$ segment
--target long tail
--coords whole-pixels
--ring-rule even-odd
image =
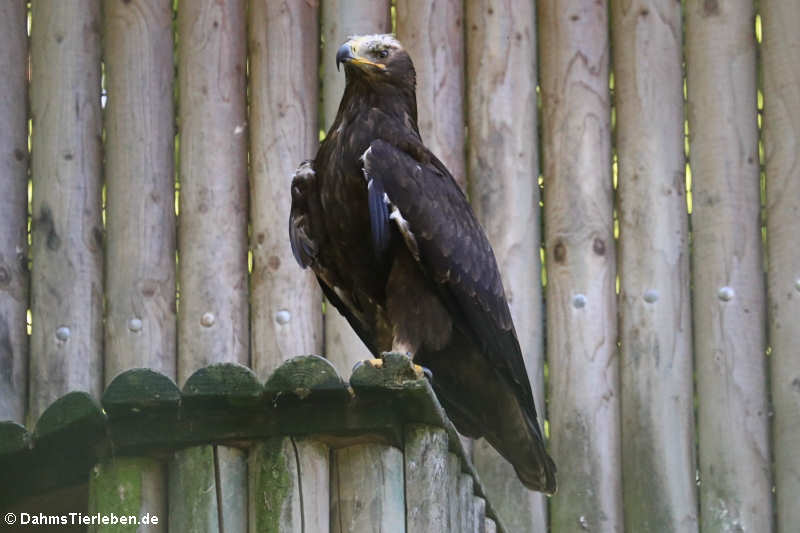
[[[556,466],[547,453],[537,420],[531,416],[532,409],[526,404],[533,399],[520,398],[519,388],[498,373],[475,348],[467,343],[458,343],[462,346],[453,346],[434,354],[419,353],[415,359],[418,363],[428,367],[433,372],[433,387],[440,401],[459,432],[470,437],[484,437],[504,457],[513,465],[522,483],[529,489],[551,494],[556,492]]]

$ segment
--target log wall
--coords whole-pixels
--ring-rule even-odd
[[[175,2],[171,0],[13,0],[0,11],[0,212],[0,421],[0,433],[23,440],[24,424],[33,432],[49,405],[71,391],[88,401],[130,368],[147,367],[193,390],[188,378],[206,366],[233,363],[263,381],[295,355],[323,353],[342,376],[369,353],[332,306],[324,304],[312,273],[298,269],[288,247],[289,180],[299,162],[312,156],[336,113],[344,76],[333,67],[336,50],[349,34],[395,31],[417,64],[420,133],[464,188],[495,249],[550,451],[558,464],[559,492],[549,500],[522,489],[509,465],[482,440],[468,446],[481,481],[468,472],[441,430],[417,423],[403,428],[398,442],[367,437],[344,442],[288,432],[255,442],[201,441],[160,455],[99,462],[88,479],[92,505],[122,505],[99,500],[108,487],[131,487],[131,505],[168,512],[173,529],[325,531],[423,531],[429,522],[442,531],[730,531],[793,531],[800,518],[795,500],[800,489],[797,308],[800,297],[798,134],[800,127],[800,11],[795,0],[744,2],[644,0],[447,0],[275,2],[264,0]]]

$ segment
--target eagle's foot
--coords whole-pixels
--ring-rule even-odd
[[[403,387],[412,382],[417,382],[426,378],[426,369],[414,363],[406,354],[390,352],[381,353],[380,358],[361,361],[354,366],[350,382],[355,389],[359,387],[372,387],[376,386],[392,388]]]
[[[428,369],[422,366],[413,363],[413,357],[411,353],[407,351],[397,351],[393,350],[388,352],[382,352],[380,355],[380,359],[372,360],[381,362],[372,364],[377,368],[379,368],[383,365],[384,358],[394,359],[398,358],[400,359],[405,358],[409,359],[410,366],[416,377],[416,379],[428,379],[428,381],[432,381],[432,372]]]

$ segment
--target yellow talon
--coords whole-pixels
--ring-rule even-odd
[[[383,364],[383,360],[381,359],[373,358],[375,359],[367,359],[365,362],[374,368],[382,368]]]

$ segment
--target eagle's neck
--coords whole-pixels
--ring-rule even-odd
[[[404,84],[400,86],[386,83],[370,83],[360,79],[348,79],[335,123],[340,123],[344,120],[352,120],[357,118],[360,114],[373,108],[379,109],[385,114],[412,129],[419,136],[417,121],[417,106],[414,83]]]

